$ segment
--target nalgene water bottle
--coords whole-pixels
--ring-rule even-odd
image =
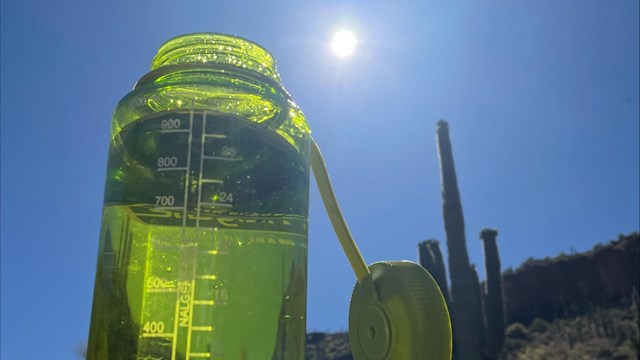
[[[175,360],[203,359],[304,359],[305,330],[309,166],[308,162],[310,135],[304,116],[281,85],[272,56],[264,48],[244,39],[220,34],[192,34],[175,38],[162,45],[153,61],[152,68],[118,104],[113,116],[95,288],[87,359],[134,359]]]

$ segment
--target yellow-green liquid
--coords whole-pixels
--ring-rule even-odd
[[[167,112],[136,121],[124,128],[111,144],[101,233],[100,250],[87,359],[143,359],[147,360],[192,359],[303,359],[304,353],[307,237],[308,163],[293,147],[279,137],[261,129],[260,125],[229,116],[200,112]]]

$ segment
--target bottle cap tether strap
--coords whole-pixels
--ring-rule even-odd
[[[349,334],[354,360],[406,360],[422,359],[451,360],[452,346],[451,325],[446,303],[435,280],[422,266],[408,261],[387,261],[375,263],[368,267],[355,242],[342,215],[332,188],[326,167],[317,144],[311,139],[310,165],[313,172],[326,210],[339,241],[356,276],[357,282],[352,294],[349,312]]]
[[[311,145],[310,163],[326,210],[339,241],[350,263],[358,281],[362,282],[366,277],[370,276],[370,272],[350,232],[342,214],[333,191],[327,170],[321,153],[315,141],[312,138]]]

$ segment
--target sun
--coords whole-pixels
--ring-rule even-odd
[[[354,52],[357,42],[354,34],[350,31],[342,29],[335,33],[332,39],[331,43],[331,47],[335,55],[339,57],[345,57],[349,56]]]

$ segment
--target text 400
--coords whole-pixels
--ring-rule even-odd
[[[157,333],[161,333],[165,330],[165,325],[163,321],[147,321],[143,327],[143,331],[146,333],[150,333],[152,334]]]

